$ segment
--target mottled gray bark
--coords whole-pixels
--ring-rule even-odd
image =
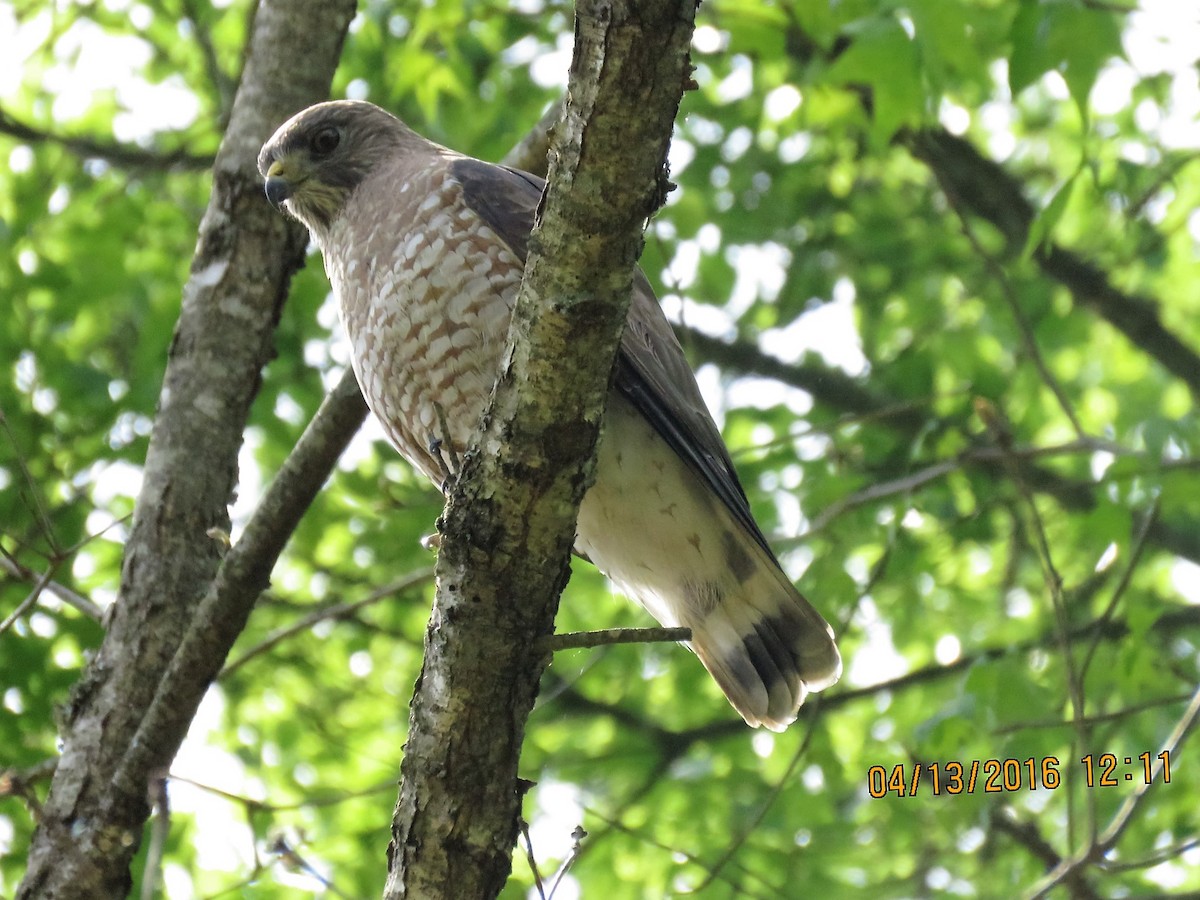
[[[386,898],[486,898],[496,896],[509,876],[521,799],[518,765],[525,725],[547,658],[537,640],[552,630],[560,591],[565,585],[578,505],[592,476],[592,457],[618,342],[628,309],[632,269],[641,251],[644,221],[660,203],[666,188],[664,161],[673,122],[686,81],[695,0],[581,0],[577,7],[576,46],[564,119],[555,132],[543,219],[534,233],[506,360],[473,451],[467,456],[445,512],[435,605],[425,640],[425,660],[413,703],[389,859]]]
[[[170,354],[123,567],[121,590],[103,644],[74,691],[64,718],[64,748],[29,856],[27,874],[18,891],[19,898],[110,898],[125,896],[131,884],[129,865],[142,837],[151,782],[167,771],[197,703],[225,655],[220,647],[208,646],[204,665],[176,666],[171,680],[163,681],[179,647],[198,627],[197,610],[218,570],[244,425],[272,346],[272,335],[291,274],[301,261],[306,239],[299,229],[285,224],[263,199],[254,163],[259,146],[279,122],[298,109],[325,97],[355,5],[349,0],[268,0],[258,8],[245,71],[215,165],[211,200],[203,220]],[[245,575],[265,582],[266,574],[257,568]]]

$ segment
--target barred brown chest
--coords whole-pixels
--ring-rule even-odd
[[[346,212],[333,227],[325,256],[328,274],[340,299],[342,320],[351,342],[353,365],[368,404],[400,451],[438,483],[445,475],[428,449],[432,440],[447,439],[460,452],[465,449],[495,381],[512,308],[521,279],[522,263],[462,199],[461,188],[442,165],[411,173],[399,191],[372,191],[369,179],[357,191]],[[368,233],[349,223],[376,223]],[[441,415],[450,434],[442,434]]]

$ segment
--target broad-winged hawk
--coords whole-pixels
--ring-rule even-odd
[[[464,451],[495,382],[543,182],[527,173],[469,158],[428,141],[390,114],[368,102],[336,101],[312,106],[285,123],[263,147],[258,162],[269,199],[306,225],[322,253],[352,346],[352,363],[364,396],[396,448],[437,483],[444,481],[444,466],[432,448],[438,440]],[[835,683],[842,667],[829,625],[787,579],[755,521],[720,434],[709,414],[679,345],[643,274],[638,270],[597,456],[596,480],[580,507],[575,548],[664,625],[690,627],[693,649],[747,723],[780,730],[793,720],[807,693]]]

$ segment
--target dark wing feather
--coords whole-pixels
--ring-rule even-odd
[[[772,560],[774,555],[753,518],[746,497],[723,440],[706,407],[684,353],[643,272],[635,268],[629,317],[619,350],[613,385],[640,411],[679,456],[708,484],[747,533],[751,535]],[[462,187],[464,199],[524,263],[545,182],[529,173],[468,158],[458,158],[450,164],[452,174]]]

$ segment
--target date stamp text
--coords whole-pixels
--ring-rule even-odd
[[[1062,783],[1063,765],[1057,756],[1013,758],[910,764],[897,764],[889,768],[881,765],[871,766],[867,773],[868,795],[878,799],[891,794],[897,797],[914,797],[925,792],[933,796],[981,793],[998,793],[1028,790],[1056,790]],[[1156,755],[1146,752],[1133,756],[1119,757],[1113,753],[1088,754],[1078,761],[1086,788],[1112,788],[1127,783],[1149,784],[1159,776],[1165,784],[1170,782],[1170,752],[1164,751]]]

